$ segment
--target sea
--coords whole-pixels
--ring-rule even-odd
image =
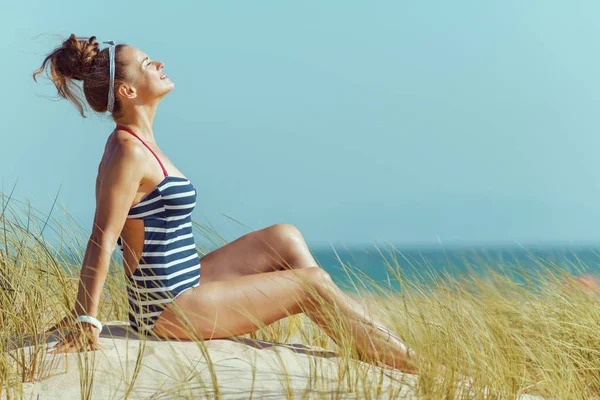
[[[566,274],[578,276],[589,274],[600,277],[600,246],[487,246],[471,247],[463,246],[446,248],[424,247],[420,248],[396,246],[379,247],[366,245],[347,248],[316,248],[310,250],[318,263],[331,275],[334,282],[348,290],[353,290],[359,278],[367,278],[393,290],[401,291],[401,281],[407,280],[424,285],[443,283],[444,279],[456,279],[483,278],[496,274],[520,283],[534,284],[546,278],[551,274]]]
[[[374,282],[378,285],[396,291],[402,291],[401,281],[417,282],[422,285],[440,284],[445,279],[455,279],[484,278],[493,274],[498,274],[518,282],[527,282],[550,273],[564,273],[575,275],[591,274],[600,277],[600,246],[480,246],[476,247],[458,246],[445,248],[439,247],[403,247],[399,245],[376,246],[372,245],[338,247],[311,247],[310,250],[318,265],[328,272],[335,283],[347,291],[371,290],[369,284],[364,285],[359,282]],[[75,265],[82,262],[83,250],[67,254],[63,252],[61,258]],[[117,265],[122,265],[121,251],[114,251],[113,258]]]

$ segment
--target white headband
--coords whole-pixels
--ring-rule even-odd
[[[102,42],[110,45],[109,50],[110,75],[110,81],[108,97],[108,104],[107,108],[108,112],[112,113],[114,106],[114,100],[115,102],[114,93],[115,66],[115,42],[113,40]]]

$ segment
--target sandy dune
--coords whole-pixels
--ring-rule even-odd
[[[56,399],[70,399],[81,398],[81,382],[85,381],[85,377],[80,375],[79,362],[94,366],[92,399],[124,398],[129,389],[129,398],[175,398],[179,397],[204,398],[244,399],[252,397],[257,399],[306,398],[416,398],[413,390],[416,380],[416,376],[378,367],[352,360],[350,372],[344,374],[343,359],[331,351],[298,344],[282,344],[244,338],[215,339],[205,342],[206,356],[199,343],[175,341],[140,340],[130,332],[125,322],[113,322],[105,325],[100,341],[102,349],[94,352],[57,355],[53,361],[55,365],[52,375],[43,381],[24,384],[24,398]],[[125,382],[132,382],[132,378],[136,373],[136,361],[143,347],[143,353],[137,376],[132,387],[126,387]],[[367,379],[356,379],[358,368]],[[48,342],[50,347],[56,343],[57,337],[51,337]],[[206,357],[212,361],[214,381]]]

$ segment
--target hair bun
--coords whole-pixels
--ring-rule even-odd
[[[64,41],[60,50],[56,55],[55,64],[56,70],[65,78],[69,78],[77,80],[83,80],[93,67],[94,59],[99,52],[99,45],[94,35],[88,39],[85,38],[79,39],[72,33],[69,38]]]
[[[109,48],[99,49],[99,44],[94,36],[83,38],[77,38],[73,33],[64,42],[47,54],[39,68],[33,72],[33,79],[37,82],[36,76],[45,72],[47,77],[52,81],[56,88],[59,96],[72,102],[84,118],[85,102],[96,112],[101,113],[107,112],[109,91],[111,81],[110,76],[110,55]],[[114,84],[125,81],[125,71],[128,65],[120,54],[125,44],[119,44],[114,47]],[[112,116],[120,115],[121,109],[119,98],[115,96],[115,101]]]

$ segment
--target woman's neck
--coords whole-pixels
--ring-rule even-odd
[[[131,129],[141,138],[145,141],[155,142],[153,130],[153,120],[156,112],[156,108],[149,105],[145,105],[127,110],[123,113],[124,115],[120,118],[115,120],[116,124],[125,126]]]

